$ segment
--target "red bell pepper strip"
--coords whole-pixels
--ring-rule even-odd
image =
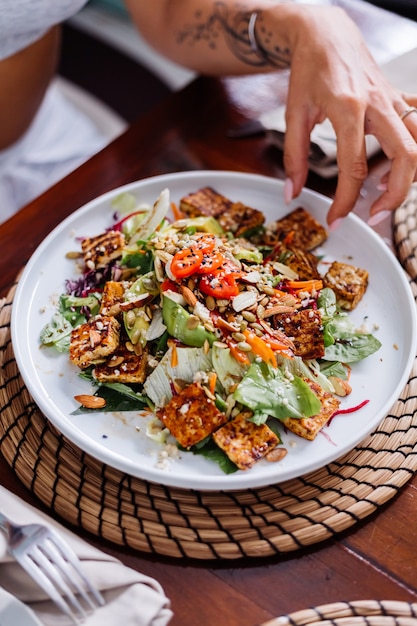
[[[187,247],[177,252],[172,259],[170,267],[171,273],[177,278],[181,279],[190,276],[195,273],[202,263],[203,257],[203,252],[197,248],[191,247]]]

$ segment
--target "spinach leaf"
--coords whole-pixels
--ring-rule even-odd
[[[89,409],[81,406],[74,411],[71,415],[78,415],[83,413],[100,412],[125,411],[140,411],[147,407],[154,409],[148,398],[139,392],[133,390],[130,386],[120,383],[100,383],[97,387],[94,395],[104,398],[106,402],[104,409]],[[90,381],[97,386],[97,384],[92,377],[90,372],[86,370],[79,376]]]
[[[210,437],[187,450],[196,455],[200,455],[218,464],[221,470],[226,474],[230,474],[236,472],[238,468],[229,458],[223,450],[217,446],[213,439]],[[184,449],[180,447],[180,449]]]
[[[300,418],[313,416],[320,412],[321,406],[320,401],[306,382],[296,375],[287,376],[280,368],[274,368],[264,362],[253,362],[234,393],[234,397],[237,401],[251,409],[253,413],[252,421],[258,424],[265,423],[269,415],[283,420],[289,417]]]
[[[324,360],[333,361],[339,361],[343,363],[351,363],[359,361],[367,357],[377,351],[381,346],[380,341],[370,334],[366,334],[356,333],[352,334],[348,333],[343,333],[336,337],[335,342],[331,345],[326,347],[325,351]]]
[[[45,325],[40,334],[40,340],[42,344],[55,347],[60,352],[66,352],[69,350],[71,333],[73,328],[70,322],[60,313],[56,312],[53,316],[50,322]]]

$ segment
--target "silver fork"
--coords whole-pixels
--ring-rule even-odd
[[[83,571],[78,557],[54,529],[38,523],[22,525],[17,525],[0,512],[0,529],[5,533],[8,544],[8,551],[55,603],[63,613],[67,615],[75,624],[79,624],[88,616],[88,611],[92,611],[105,603],[101,594],[92,584]],[[77,593],[84,604],[78,598]]]

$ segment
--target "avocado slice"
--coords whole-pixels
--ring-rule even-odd
[[[187,310],[164,293],[162,312],[164,322],[170,335],[186,345],[196,347],[202,347],[207,340],[211,346],[217,337],[205,328],[201,323],[195,324],[193,317]]]

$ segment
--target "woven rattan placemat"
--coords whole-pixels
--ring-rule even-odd
[[[299,611],[270,620],[261,626],[390,626],[417,626],[417,604],[395,601],[388,601],[364,600],[352,602],[341,602],[323,605],[313,608]]]
[[[261,557],[291,551],[323,541],[347,529],[374,512],[393,497],[412,476],[417,467],[417,380],[417,360],[413,366],[409,380],[400,397],[375,432],[343,458],[313,473],[278,485],[232,492],[202,492],[165,487],[132,477],[104,464],[85,453],[60,434],[42,414],[27,391],[17,369],[10,338],[10,316],[15,287],[0,304],[0,451],[21,481],[46,505],[63,519],[109,541],[140,551],[173,557],[185,556],[197,559],[235,559],[241,557]],[[414,250],[408,247],[407,233],[414,234],[415,220],[414,213],[416,201],[412,199],[395,214],[395,231],[401,259],[406,259],[412,279],[416,277],[417,263],[413,263]]]
[[[407,199],[400,208],[395,211],[394,218],[394,227],[393,234],[397,255],[406,271],[413,281],[417,281],[417,183],[412,186]]]

